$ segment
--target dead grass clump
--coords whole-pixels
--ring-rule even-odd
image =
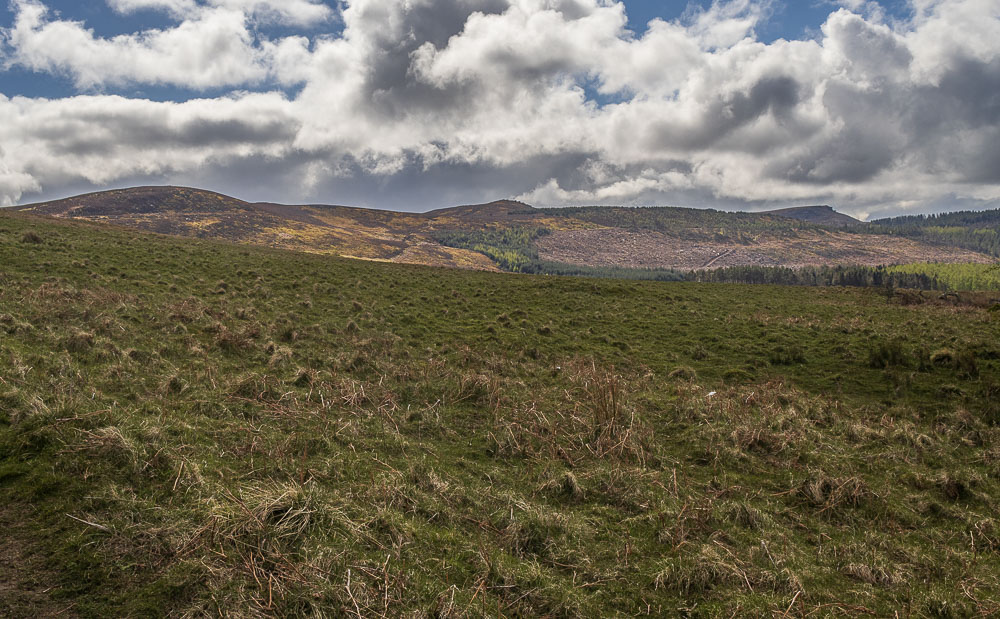
[[[730,506],[725,512],[725,518],[727,521],[734,522],[745,529],[753,531],[758,531],[768,522],[768,518],[765,514],[748,503],[740,501]]]
[[[501,382],[498,376],[476,373],[465,373],[460,376],[458,388],[453,403],[470,402],[476,405],[495,409],[499,406],[501,399]]]
[[[934,351],[930,356],[930,362],[935,365],[952,365],[954,362],[955,354],[953,350],[947,348],[943,348]]]
[[[269,354],[268,366],[274,368],[283,367],[291,362],[294,354],[291,348],[277,345],[273,343],[268,343],[264,350]]]
[[[69,452],[87,451],[99,456],[102,461],[123,469],[134,471],[139,469],[140,456],[143,450],[141,444],[126,436],[121,429],[115,426],[106,426],[92,431],[88,430],[79,430],[82,439],[76,444],[67,448]]]
[[[906,578],[901,572],[892,570],[886,566],[878,564],[860,563],[850,563],[841,570],[845,575],[868,584],[884,587],[897,585],[906,582]]]
[[[160,391],[166,395],[177,395],[181,394],[188,389],[189,385],[186,381],[182,379],[180,375],[176,374],[171,374],[163,383]]]
[[[63,346],[68,352],[75,353],[83,353],[88,351],[94,346],[95,336],[93,333],[78,329],[74,329],[63,341]]]
[[[598,458],[619,457],[641,461],[645,461],[646,447],[643,442],[642,429],[634,409],[627,404],[626,384],[623,378],[614,372],[614,368],[605,369],[599,368],[592,362],[573,363],[573,378],[580,385],[582,400],[589,413],[588,426],[589,434],[588,447]]]
[[[30,230],[25,232],[24,232],[20,239],[20,242],[26,244],[41,244],[44,242],[42,237],[35,231]]]
[[[187,324],[192,323],[199,318],[204,315],[204,308],[200,300],[194,297],[190,297],[177,303],[170,307],[168,316],[171,321]]]
[[[798,495],[804,498],[821,512],[831,512],[846,508],[852,508],[861,506],[871,500],[875,495],[863,480],[857,477],[832,478],[821,473],[817,473],[803,481],[797,489]]]
[[[307,368],[298,368],[290,383],[298,387],[310,387],[316,384],[319,379],[319,373],[315,370]]]
[[[501,538],[504,545],[517,556],[524,558],[536,557],[543,559],[549,558],[555,550],[555,546],[566,533],[565,527],[561,519],[552,515],[546,516],[529,509],[511,518],[505,514],[503,523],[495,527],[501,531]]]
[[[897,339],[881,341],[871,346],[869,350],[869,366],[878,369],[887,369],[891,367],[905,367],[907,364],[907,356],[901,341]]]
[[[696,380],[697,374],[695,370],[687,366],[680,366],[671,371],[668,375],[671,378],[679,380],[691,381]]]
[[[566,471],[559,477],[546,482],[541,486],[541,491],[552,496],[566,499],[575,502],[583,501],[584,496],[584,492],[577,478],[572,472]]]
[[[952,473],[945,472],[939,475],[935,480],[935,484],[947,500],[953,502],[968,500],[972,495],[972,481]]]
[[[257,583],[257,588],[250,587],[244,593],[247,598],[242,605],[246,608],[248,601],[262,609],[275,608],[275,603],[290,608],[303,601],[296,598],[309,591],[309,585],[315,584],[316,578],[298,553],[309,531],[322,524],[318,504],[310,487],[273,482],[244,486],[237,494],[224,490],[225,502],[217,505],[212,516],[212,523],[205,529],[212,533],[212,543],[219,546],[219,555],[229,557],[226,562],[247,578],[248,584]]]
[[[252,372],[236,378],[229,391],[231,397],[239,399],[272,403],[281,401],[287,395],[281,390],[281,386],[277,379],[271,376],[257,374]]]
[[[218,332],[215,338],[215,345],[220,349],[228,353],[237,353],[247,351],[252,345],[252,340],[243,333],[233,331],[222,325],[218,325]]]
[[[667,560],[664,566],[654,577],[653,588],[666,590],[682,595],[699,595],[718,588],[734,588],[756,593],[767,591],[774,593],[788,594],[804,590],[801,581],[790,569],[781,567],[781,560],[775,561],[774,557],[764,548],[763,555],[767,557],[768,567],[762,568],[752,562],[756,553],[752,550],[749,557],[742,557],[721,542],[703,544],[696,554],[687,554]]]
[[[491,457],[499,459],[526,457],[534,453],[531,433],[519,422],[511,419],[498,420],[495,428],[488,433],[488,445],[487,452]]]
[[[656,575],[654,579],[654,588],[667,590],[683,595],[699,594],[718,587],[729,586],[738,586],[742,583],[741,570],[730,560],[725,559],[715,546],[706,544],[700,550],[697,555],[692,556],[688,555],[669,559]]]

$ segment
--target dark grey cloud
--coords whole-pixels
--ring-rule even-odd
[[[460,33],[472,13],[500,14],[510,6],[505,0],[436,0],[432,2],[415,2],[402,5],[368,3],[356,22],[357,26],[369,29],[375,50],[369,57],[366,69],[366,79],[360,96],[371,104],[371,111],[384,118],[393,119],[415,115],[421,112],[468,107],[476,102],[477,91],[473,84],[454,83],[444,86],[430,84],[417,78],[412,72],[412,54],[421,46],[429,44],[437,48],[444,47],[450,38]]]
[[[747,92],[739,91],[722,93],[720,97],[706,105],[697,123],[681,123],[674,119],[663,119],[650,128],[650,136],[647,143],[654,149],[702,150],[710,147],[726,136],[768,114],[780,120],[787,120],[800,100],[800,87],[794,78],[778,74],[764,77],[752,85]]]

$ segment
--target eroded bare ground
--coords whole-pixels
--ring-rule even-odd
[[[22,513],[20,508],[5,506],[0,508],[0,572],[0,617],[10,618],[63,617],[76,617],[71,603],[53,600],[52,595],[56,580],[55,575],[46,569],[44,558],[28,540],[24,533],[23,519],[32,517],[30,513]]]
[[[790,268],[841,264],[871,266],[920,262],[987,263],[995,261],[986,255],[957,248],[939,246],[897,237],[853,234],[838,232],[803,232],[793,237],[765,237],[752,244],[745,245],[726,241],[694,241],[675,238],[658,232],[604,228],[600,229],[557,231],[538,240],[539,257],[544,260],[595,267],[670,268],[685,270],[734,266],[786,266]]]

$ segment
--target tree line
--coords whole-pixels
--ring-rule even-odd
[[[915,215],[876,220],[863,230],[868,233],[900,236],[945,244],[988,254],[994,256],[1000,256],[1000,210],[988,211],[963,211],[930,215]]]

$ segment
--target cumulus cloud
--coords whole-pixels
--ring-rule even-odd
[[[186,18],[196,14],[205,7],[224,8],[243,12],[263,21],[272,21],[290,25],[306,26],[329,20],[333,15],[333,10],[327,5],[318,0],[204,0],[200,3],[196,0],[107,0],[110,7],[121,13],[131,13],[141,10],[162,10],[180,18]]]
[[[858,215],[939,205],[944,196],[964,204],[1000,204],[1000,9],[996,0],[911,0],[912,18],[889,20],[876,2],[839,1],[813,39],[762,43],[754,33],[771,12],[770,1],[720,0],[670,21],[655,19],[639,34],[627,29],[627,3],[604,0],[350,0],[334,16],[328,5],[308,0],[107,0],[116,11],[161,10],[177,17],[176,27],[109,38],[97,37],[86,25],[52,16],[42,0],[14,0],[15,19],[4,34],[8,63],[70,76],[80,90],[127,83],[184,84],[187,88],[240,88],[223,97],[162,104],[94,93],[54,101],[0,98],[0,199],[10,202],[28,194],[84,180],[98,185],[136,178],[192,179],[216,189],[238,186],[240,173],[261,181],[261,198],[362,203],[413,209],[513,195],[536,204],[661,203],[731,207],[826,202]],[[335,21],[343,27],[333,36],[310,31],[270,41],[252,27],[260,18],[298,26]]]
[[[205,11],[173,28],[105,38],[98,37],[81,22],[52,19],[46,6],[36,0],[14,0],[16,14],[13,26],[5,32],[9,53],[7,62],[37,71],[69,75],[79,89],[128,83],[168,84],[200,89],[240,85],[262,81],[267,74],[262,52],[254,45],[242,12],[223,9]]]

